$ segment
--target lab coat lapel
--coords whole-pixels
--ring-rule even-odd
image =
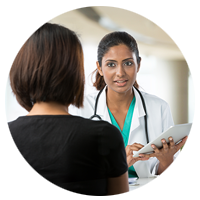
[[[139,94],[135,88],[133,86],[134,93],[136,100],[135,106],[132,119],[130,131],[129,137],[129,141],[132,133],[133,135],[133,132],[140,124],[139,118],[145,116],[146,114],[142,105],[142,102]]]
[[[134,111],[132,119],[132,122],[129,137],[129,142],[132,135],[133,137],[134,131],[140,124],[140,117],[144,117],[146,114],[143,107],[141,98],[139,94],[135,88],[134,87],[134,92],[136,100]],[[137,173],[137,174],[140,178],[143,177],[151,177],[150,171],[148,169],[150,168],[149,163],[148,161],[138,161],[133,165]]]
[[[108,112],[106,100],[106,88],[105,86],[100,96],[99,97],[98,105],[97,106],[97,114],[103,119],[101,120],[108,121],[110,124],[111,122],[111,120]]]
[[[131,123],[131,126],[129,134],[129,139],[128,144],[133,143],[132,138],[134,134],[134,130],[140,126],[140,117],[144,117],[145,114],[146,116],[146,114],[142,105],[142,101],[139,94],[135,88],[133,87],[135,98],[136,98],[134,112],[133,110],[133,115]]]
[[[133,87],[134,92],[136,100],[134,111],[131,124],[129,139],[130,139],[131,133],[140,125],[139,118],[144,116],[145,114],[145,112],[143,108],[141,99],[136,89]],[[109,121],[107,122],[111,123],[111,120],[108,112],[106,100],[106,91],[107,85],[103,90],[100,96],[99,95],[99,99],[97,107],[97,114],[103,119],[101,120]]]

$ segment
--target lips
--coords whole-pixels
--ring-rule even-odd
[[[114,82],[120,83],[127,82],[127,80],[115,80]]]
[[[127,81],[128,80],[117,80],[115,81],[114,81],[116,85],[122,87],[126,85]]]
[[[127,80],[123,80],[121,81],[117,81],[115,82],[122,83],[126,81]]]

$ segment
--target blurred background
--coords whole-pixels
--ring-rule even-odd
[[[92,86],[91,73],[96,69],[97,51],[97,46],[102,37],[108,33],[114,31],[125,31],[132,35],[136,39],[142,59],[140,70],[137,75],[137,81],[140,86],[140,89],[151,94],[153,94],[167,101],[170,105],[175,124],[188,123],[193,121],[194,111],[194,90],[192,78],[187,64],[181,52],[175,43],[164,31],[151,21],[135,13],[123,9],[111,7],[87,7],[64,13],[50,20],[49,23],[57,23],[75,31],[78,35],[83,45],[86,85],[85,86],[85,95],[96,89]],[[18,104],[11,90],[8,79],[6,94],[6,105],[7,121],[11,121],[22,115],[26,115],[27,111]]]

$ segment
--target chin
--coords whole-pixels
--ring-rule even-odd
[[[132,90],[132,86],[130,87],[119,87],[115,88],[117,87],[113,88],[114,91],[121,94],[126,93],[131,90]]]

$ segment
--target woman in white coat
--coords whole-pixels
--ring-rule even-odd
[[[171,136],[169,146],[164,139],[162,140],[163,148],[159,150],[155,145],[151,145],[154,149],[154,153],[147,155],[142,154],[137,158],[133,158],[134,151],[137,151],[143,147],[147,142],[145,131],[145,123],[144,116],[147,115],[147,123],[149,142],[156,138],[164,131],[173,125],[173,121],[170,109],[167,103],[163,100],[153,95],[151,95],[141,91],[143,97],[146,105],[146,113],[142,104],[141,98],[138,92],[135,88],[140,88],[136,80],[136,76],[140,69],[141,59],[139,56],[139,52],[136,41],[132,36],[125,32],[113,32],[103,37],[98,46],[98,56],[96,75],[96,79],[93,85],[95,86],[97,90],[102,90],[98,102],[96,113],[101,119],[109,122],[118,127],[122,134],[126,149],[127,161],[129,168],[129,177],[152,177],[160,174],[171,164],[178,153],[178,151],[184,144],[187,138],[184,138],[181,143],[175,145]],[[76,111],[76,114],[84,117],[89,118],[94,114],[95,103],[98,92],[94,92],[94,93],[87,95],[84,100],[84,107]],[[75,114],[73,109],[69,110]]]

